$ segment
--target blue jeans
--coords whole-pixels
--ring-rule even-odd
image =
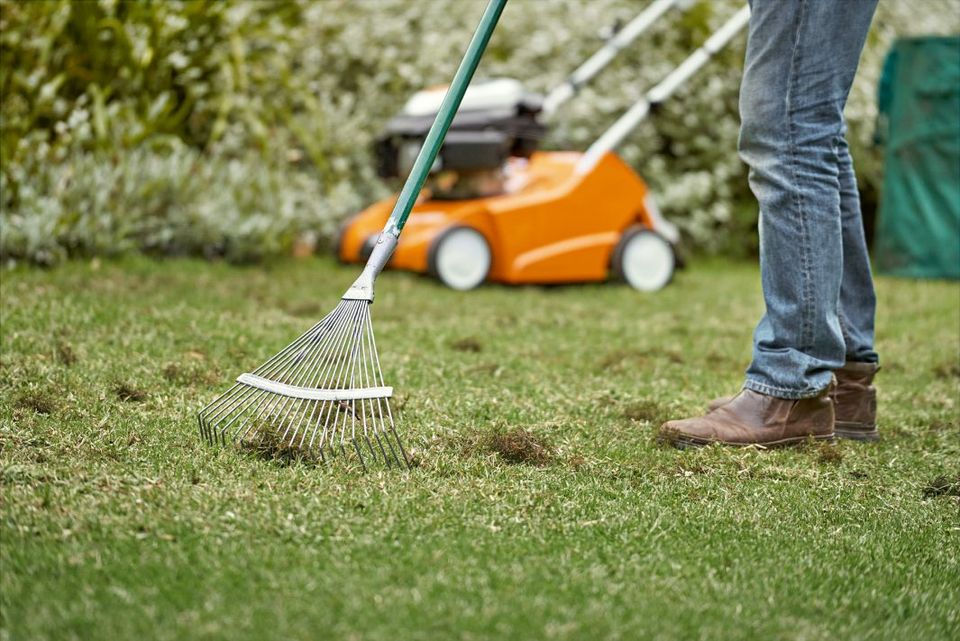
[[[863,228],[856,180],[846,140],[843,111],[877,0],[752,0],[745,68],[740,95],[741,129],[739,153],[749,168],[749,184],[760,205],[760,266],[766,312],[756,328],[752,362],[746,373],[745,388],[780,398],[814,397],[829,385],[833,371],[848,361],[879,362],[873,347],[876,300]]]

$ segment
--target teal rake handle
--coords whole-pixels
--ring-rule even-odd
[[[443,100],[438,113],[432,125],[383,231],[396,237],[400,234],[439,152],[446,135],[503,10],[508,0],[490,0],[466,52]]]
[[[373,301],[373,282],[386,265],[396,246],[397,241],[439,152],[441,146],[503,10],[508,0],[490,0],[461,62],[443,100],[438,113],[426,137],[410,173],[403,187],[391,214],[360,276],[344,295],[343,299]]]

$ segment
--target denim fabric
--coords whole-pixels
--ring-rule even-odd
[[[802,398],[816,395],[830,384],[832,373],[847,361],[878,362],[873,346],[875,298],[854,172],[846,140],[843,111],[877,0],[752,0],[745,68],[740,94],[741,130],[739,151],[749,168],[749,183],[760,205],[760,265],[766,312],[755,330],[752,362],[747,370],[745,388],[781,398]]]

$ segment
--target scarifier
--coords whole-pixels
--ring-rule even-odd
[[[688,57],[641,98],[584,152],[539,150],[539,142],[557,109],[670,9],[688,4],[682,0],[655,0],[545,98],[526,91],[518,80],[504,78],[471,84],[438,158],[424,194],[411,213],[409,228],[389,263],[391,268],[431,274],[450,287],[467,291],[488,281],[510,284],[579,283],[618,279],[641,291],[657,291],[672,280],[680,231],[660,214],[654,197],[643,179],[614,152],[617,146],[641,122],[700,69],[749,23],[749,6],[742,7]],[[380,173],[385,178],[403,177],[437,108],[442,87],[418,91],[388,124],[376,147]],[[392,198],[374,203],[345,222],[337,236],[335,250],[340,261],[361,263],[366,260],[393,205]]]
[[[231,388],[200,411],[198,417],[201,436],[209,442],[225,444],[229,441],[257,443],[272,433],[283,447],[314,450],[324,462],[336,457],[355,458],[366,470],[368,461],[409,468],[409,460],[399,438],[389,401],[393,389],[384,383],[369,312],[374,296],[374,282],[396,248],[397,240],[424,183],[507,0],[490,0],[401,192],[360,276],[343,296],[337,308],[254,372],[241,374]]]

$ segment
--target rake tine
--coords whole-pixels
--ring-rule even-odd
[[[254,373],[268,375],[276,371],[279,367],[281,363],[278,359],[293,350],[300,344],[306,340],[311,333],[321,327],[326,320],[335,312],[333,312],[304,333],[288,346],[279,352],[254,371]],[[213,402],[206,406],[201,412],[201,414],[215,411],[222,405],[227,404],[231,399],[231,392],[242,386],[238,384],[233,384],[235,385]],[[211,418],[217,418],[212,415]]]
[[[343,357],[350,348],[344,340],[338,347],[335,358],[330,364],[332,367],[328,375],[330,377],[324,379],[323,386],[332,386],[333,381],[340,380],[345,369],[346,363]],[[327,425],[332,414],[334,421],[331,431],[330,439],[331,445],[335,434],[339,413],[334,411],[338,406],[336,402],[330,402],[324,425],[324,431],[321,437],[320,447],[323,447],[326,435]]]
[[[391,432],[396,442],[401,453],[404,466],[409,469],[409,460],[401,442],[396,432],[393,416],[389,401],[385,402]],[[382,385],[383,383],[383,377],[376,344],[375,336],[372,332],[372,323],[369,332],[369,339],[371,342],[377,377]]]
[[[255,438],[259,432],[259,428],[257,426],[261,416],[268,416],[282,399],[285,407],[292,400],[276,394],[272,401],[268,393],[264,398],[264,402],[260,403],[252,416],[249,416],[247,420],[236,429],[235,436],[236,441],[246,439],[250,429],[257,428],[250,437]],[[348,315],[344,312],[342,319],[333,325],[333,332],[327,335],[328,338],[334,335],[339,327],[344,326],[347,321]],[[291,374],[281,371],[281,375],[277,378],[290,380]],[[291,381],[294,384],[299,384],[302,380],[302,376],[298,376],[295,380]],[[248,424],[250,425],[241,434],[240,431]],[[323,353],[317,350],[316,354],[318,358]],[[327,317],[338,313],[337,309]]]
[[[324,415],[324,406],[326,406],[326,420],[324,420],[324,430],[319,447],[321,452],[324,445],[324,437],[326,433],[326,424],[329,419],[332,404],[322,403],[318,405],[317,421],[314,423],[314,427],[308,448],[312,448],[317,431],[320,425],[320,417]],[[314,386],[319,386],[326,387],[330,386],[328,378],[331,372],[332,366],[336,359],[332,359],[327,361],[315,379]],[[306,437],[306,429],[303,436]]]
[[[376,381],[373,380],[370,373],[372,357],[372,350],[369,344],[369,336],[372,326],[368,307],[367,314],[367,324],[365,325],[367,331],[363,333],[361,340],[364,348],[364,357],[362,358],[363,374],[363,384],[367,387],[372,387],[376,385]],[[380,399],[372,399],[369,403],[371,425],[371,429],[381,452],[384,460],[388,467],[392,467],[392,463],[385,451],[381,440],[377,423],[377,412],[380,411],[380,418],[382,423],[382,409]],[[396,459],[396,455],[388,440],[387,444],[397,464],[400,465],[400,461]],[[376,408],[374,407],[374,400],[376,401]]]
[[[339,327],[346,322],[347,314],[343,312],[342,318],[332,325],[333,331],[326,334],[323,338],[315,337],[313,342],[316,349],[304,363],[303,352],[297,356],[294,362],[294,369],[287,378],[293,385],[300,385],[308,379],[315,364],[322,356],[323,348],[334,339]],[[293,398],[286,398],[277,413],[284,413],[279,422],[281,427],[286,423],[289,412],[297,406]],[[292,425],[288,424],[280,440],[284,440]]]
[[[212,425],[222,418],[231,414],[252,396],[256,395],[257,390],[253,388],[248,388],[237,383],[216,401],[207,406],[201,413],[202,414],[217,410],[212,415],[208,413],[208,422]],[[278,371],[283,364],[282,360],[276,360],[300,342],[315,329],[321,325],[323,321],[320,322],[286,349],[281,351],[275,357],[254,371],[266,375],[271,375]],[[236,397],[231,396],[232,391],[242,388],[242,392]]]
[[[366,473],[367,467],[364,460],[362,455],[361,450],[355,438],[351,440],[353,445],[359,459],[362,468]]]

